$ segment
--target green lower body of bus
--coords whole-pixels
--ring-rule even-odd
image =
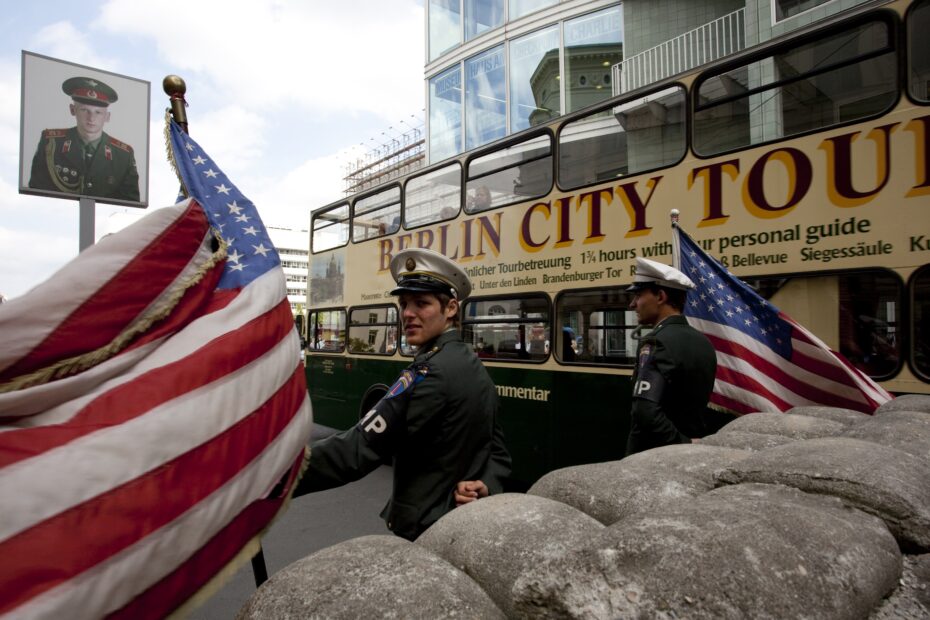
[[[615,460],[623,457],[629,429],[630,379],[628,375],[571,371],[571,367],[558,370],[506,367],[487,364],[487,368],[500,396],[500,421],[513,462],[513,490],[524,490],[547,472],[567,466]],[[409,362],[374,358],[314,355],[307,355],[307,382],[313,405],[314,419],[317,423],[339,429],[349,428],[374,405]]]

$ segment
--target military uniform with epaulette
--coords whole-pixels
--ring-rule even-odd
[[[668,317],[640,340],[635,371],[633,376],[632,423],[627,453],[633,453],[664,445],[691,442],[691,438],[703,437],[707,431],[705,427],[705,409],[713,386],[716,368],[716,353],[707,338],[688,324],[684,315]]]
[[[109,119],[108,106],[118,100],[117,92],[105,83],[89,77],[72,77],[62,82],[62,91],[72,98],[71,112],[76,118],[77,126],[66,129],[44,129],[33,159],[28,187],[35,189],[138,202],[140,198],[139,177],[132,147],[102,131],[102,127]],[[97,111],[88,117],[89,110]]]
[[[497,418],[499,405],[496,389],[485,368],[472,349],[464,343],[457,329],[452,327],[420,346],[414,359],[384,396],[356,426],[312,445],[309,466],[294,495],[329,489],[360,479],[382,464],[393,464],[393,489],[391,497],[381,514],[390,530],[399,536],[413,540],[456,505],[454,491],[458,482],[481,480],[491,494],[502,492],[505,478],[510,475],[510,459]],[[445,291],[462,291],[461,298],[466,298],[471,287],[463,270],[447,258],[429,250],[411,249],[398,253],[391,262],[399,291],[428,292],[438,276],[443,278]],[[397,268],[406,261],[408,269]],[[454,272],[446,279],[445,271]]]
[[[75,127],[67,129],[44,129],[32,162],[29,184],[30,188],[139,202],[139,178],[132,147],[110,136],[104,132],[96,144],[84,144]]]
[[[710,431],[707,404],[713,388],[716,372],[716,353],[708,338],[690,325],[685,317],[677,309],[669,308],[672,314],[661,319],[652,330],[641,338],[637,353],[637,361],[632,380],[631,428],[626,451],[628,455],[664,445],[690,443],[693,438],[703,437]],[[627,290],[638,294],[645,289],[665,289],[667,294],[677,288],[679,296],[694,286],[689,278],[676,269],[647,259],[638,258],[634,283]]]

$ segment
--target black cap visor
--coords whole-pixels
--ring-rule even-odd
[[[448,295],[454,297],[452,288],[449,284],[437,279],[431,278],[427,276],[418,275],[416,276],[403,278],[397,282],[397,286],[389,293],[392,295],[399,295],[403,293],[431,293],[435,294],[439,293]]]

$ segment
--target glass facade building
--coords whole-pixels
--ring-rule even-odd
[[[667,76],[691,67],[669,63],[670,47],[689,36],[703,49],[708,35],[730,39],[717,56],[705,58],[700,64],[864,3],[864,0],[622,0],[426,0],[427,155],[430,164],[607,99],[614,94],[646,84],[651,78],[630,80],[638,75],[663,77],[653,64],[664,63]],[[720,22],[735,26],[739,32],[722,35],[716,30]],[[619,83],[621,76],[627,86],[621,89]]]
[[[623,26],[622,5],[616,1],[498,0],[428,0],[427,7],[428,158],[432,163],[611,97],[611,67],[623,59]]]

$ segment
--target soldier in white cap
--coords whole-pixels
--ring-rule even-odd
[[[495,386],[473,350],[464,343],[458,330],[460,303],[471,293],[471,283],[461,267],[441,254],[425,249],[405,249],[393,257],[390,269],[397,285],[391,294],[398,295],[407,343],[417,348],[415,359],[373,409],[354,427],[311,446],[310,465],[295,494],[324,490],[357,480],[385,462],[393,462],[393,495],[381,514],[391,532],[412,541],[442,516],[457,506],[503,490],[503,481],[510,473],[510,460],[497,419],[499,405]]]
[[[665,445],[690,442],[707,434],[705,410],[713,387],[716,370],[716,354],[707,337],[689,325],[682,314],[688,291],[695,286],[690,279],[677,269],[648,259],[637,258],[635,281],[627,290],[635,294],[629,308],[635,310],[640,324],[655,326],[640,341],[633,381],[630,435],[627,446],[627,455]]]

